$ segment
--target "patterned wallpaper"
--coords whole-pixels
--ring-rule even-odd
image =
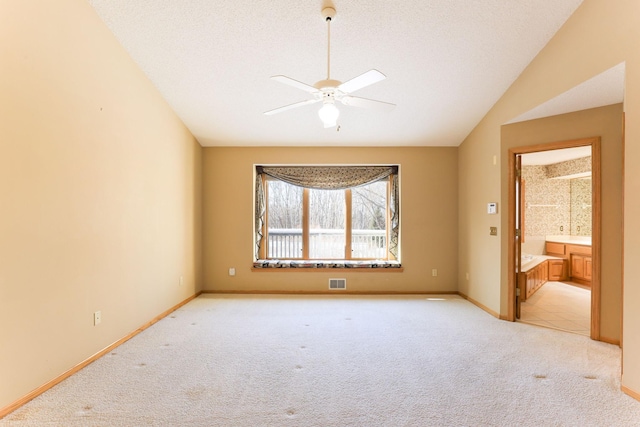
[[[564,177],[578,173],[591,172],[591,157],[585,157],[583,158],[552,164],[546,166],[546,173],[548,178],[557,178]]]
[[[592,183],[591,178],[585,178],[581,179],[571,179],[571,235],[578,236],[591,236],[592,230]]]
[[[527,237],[541,239],[548,235],[568,235],[591,236],[591,179],[560,179],[561,177],[591,170],[591,157],[578,159],[546,166],[523,166],[522,177],[525,182],[525,242]]]

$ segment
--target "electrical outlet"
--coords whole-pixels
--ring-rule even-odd
[[[433,277],[437,277],[438,273],[437,269],[432,269],[432,275]]]
[[[95,312],[94,313],[94,326],[96,326],[100,324],[101,322],[101,311],[97,311]]]

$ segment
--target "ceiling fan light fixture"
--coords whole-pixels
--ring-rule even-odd
[[[340,112],[333,102],[325,102],[321,108],[319,109],[318,114],[320,118],[323,123],[325,128],[335,127],[337,123],[337,119],[338,119]]]

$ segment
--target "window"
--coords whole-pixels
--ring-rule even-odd
[[[309,189],[308,206],[309,251],[308,258],[313,259],[350,259],[346,251],[346,210],[345,195],[347,190],[329,190]]]
[[[256,167],[256,259],[327,260],[396,260],[399,224],[397,176],[398,167]]]

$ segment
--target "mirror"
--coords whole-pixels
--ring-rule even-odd
[[[592,232],[592,181],[590,177],[570,179],[570,223],[571,235],[576,236],[591,236]]]

